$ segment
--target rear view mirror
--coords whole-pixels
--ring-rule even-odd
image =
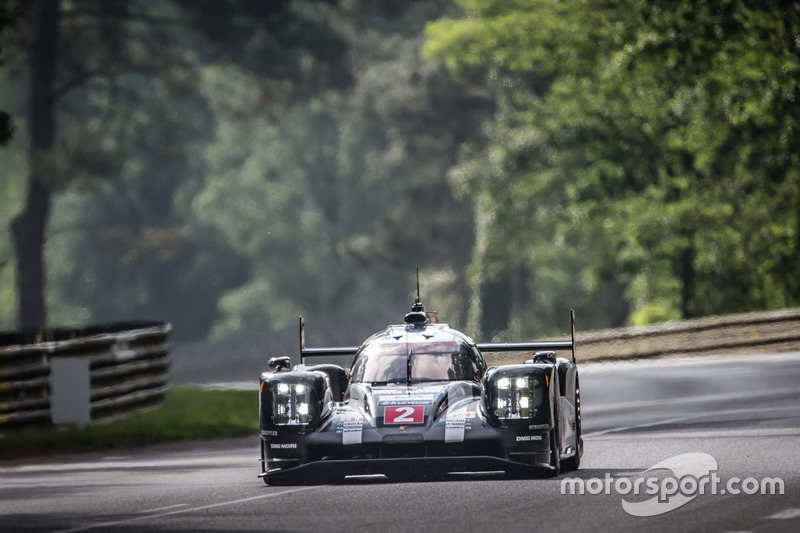
[[[268,360],[268,367],[270,371],[275,372],[279,372],[285,370],[289,370],[291,367],[291,358],[287,356],[281,357],[274,357]]]

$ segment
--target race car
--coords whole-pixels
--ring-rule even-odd
[[[392,325],[368,338],[358,347],[305,348],[304,320],[300,318],[300,364],[292,368],[289,356],[269,359],[269,371],[260,375],[259,406],[261,478],[268,484],[325,483],[351,475],[383,474],[390,479],[422,478],[433,473],[504,471],[508,476],[553,476],[579,467],[583,450],[579,380],[575,357],[575,318],[571,311],[571,340],[506,343],[477,343],[459,331],[434,321],[421,304],[418,293],[411,310],[400,325]],[[524,363],[487,367],[483,352],[530,352],[533,356]],[[308,357],[354,355],[350,371],[333,364],[305,364]],[[572,351],[571,359],[556,356],[557,351]]]

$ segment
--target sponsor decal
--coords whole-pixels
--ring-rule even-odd
[[[519,442],[542,441],[542,435],[520,435],[516,437],[516,441]]]
[[[378,406],[403,405],[432,405],[435,399],[435,395],[427,393],[423,394],[402,394],[393,393],[387,398],[385,393],[382,393],[378,400]]]
[[[474,414],[473,412],[461,411],[456,411],[452,412],[448,412],[445,421],[445,443],[458,442],[463,442],[464,440],[465,429],[467,428],[467,418],[471,419]]]
[[[424,423],[424,406],[420,405],[405,405],[401,406],[386,406],[384,410],[384,424],[420,424]]]
[[[352,413],[340,417],[337,432],[342,434],[342,444],[345,445],[360,444],[362,441],[363,426],[364,418],[361,414],[356,414]]]
[[[270,446],[271,449],[296,449],[297,447],[297,443],[271,443]]]

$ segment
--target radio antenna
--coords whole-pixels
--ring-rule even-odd
[[[416,303],[420,303],[420,296],[419,275],[419,268],[417,265],[416,270],[416,290],[417,294],[416,299]]]
[[[417,292],[414,304],[412,306],[411,312],[405,316],[405,323],[412,327],[421,327],[429,323],[429,319],[425,311],[420,299],[419,272],[419,267],[416,267],[416,288]]]

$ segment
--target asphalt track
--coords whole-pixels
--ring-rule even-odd
[[[256,478],[258,451],[256,438],[151,449],[122,456],[84,456],[0,466],[0,531],[347,531],[571,531],[695,531],[718,532],[749,531],[800,531],[800,353],[782,355],[584,365],[580,367],[586,451],[580,471],[550,479],[512,480],[497,474],[459,475],[444,480],[391,483],[383,478],[349,478],[341,485],[269,487]],[[760,489],[766,478],[781,480],[783,494],[746,494]],[[703,483],[704,495],[697,494],[703,477],[696,469],[699,460],[712,470]],[[665,498],[658,504],[657,495],[644,493],[651,479]],[[585,494],[570,494],[568,487],[583,483]],[[671,495],[675,482],[684,484],[684,495]],[[669,467],[645,472],[662,461]],[[712,491],[711,476],[718,478]],[[632,492],[638,481],[639,495]]]

